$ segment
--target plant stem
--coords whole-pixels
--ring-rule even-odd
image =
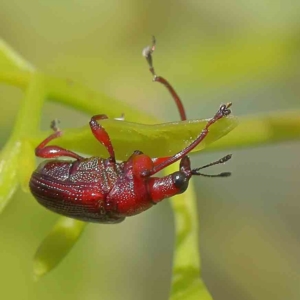
[[[175,222],[176,241],[173,265],[173,273],[171,295],[170,300],[184,300],[182,299],[208,300],[212,299],[201,278],[201,265],[198,246],[199,228],[199,216],[197,215],[196,198],[194,187],[191,180],[188,190],[184,193],[177,196],[170,201],[173,209]],[[169,167],[165,173],[171,173],[178,170],[178,165]]]

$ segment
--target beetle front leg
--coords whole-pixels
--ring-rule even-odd
[[[39,157],[46,158],[54,158],[64,156],[74,158],[78,160],[82,159],[84,158],[75,153],[71,151],[65,149],[58,146],[46,146],[49,142],[56,138],[60,137],[63,133],[58,129],[57,125],[57,121],[53,121],[51,124],[51,127],[55,132],[48,137],[37,146],[35,150],[35,155]]]
[[[150,173],[145,173],[144,176],[149,176],[154,174],[165,168],[170,165],[179,160],[185,156],[190,152],[208,135],[209,131],[209,127],[215,123],[222,118],[229,115],[231,112],[230,108],[232,104],[233,103],[226,103],[228,104],[221,105],[219,109],[212,119],[210,119],[207,123],[205,127],[202,131],[196,138],[193,142],[181,151],[170,157],[166,159],[164,158],[160,161],[158,158],[158,162],[154,161],[155,166],[153,168]]]
[[[111,162],[115,163],[115,155],[113,147],[109,136],[105,129],[97,122],[97,120],[101,120],[109,118],[106,115],[102,114],[100,115],[96,115],[92,117],[89,124],[92,131],[92,132],[96,138],[107,150],[110,156],[110,158]]]

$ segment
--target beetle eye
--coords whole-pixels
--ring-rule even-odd
[[[187,176],[182,172],[175,172],[172,176],[173,182],[176,188],[177,187],[179,189],[179,193],[181,193],[185,192],[188,186],[189,182],[189,180]]]

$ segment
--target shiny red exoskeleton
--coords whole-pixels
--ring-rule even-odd
[[[232,157],[229,154],[217,161],[200,168],[192,169],[187,154],[199,144],[207,135],[209,131],[209,127],[220,119],[230,114],[230,103],[221,106],[215,115],[207,123],[202,131],[190,145],[172,157],[158,158],[151,158],[140,151],[135,151],[126,162],[117,162],[115,158],[114,149],[108,134],[105,130],[96,120],[108,118],[104,115],[97,115],[91,118],[90,123],[91,130],[95,137],[108,151],[109,157],[105,159],[98,157],[84,158],[75,153],[57,146],[46,146],[49,142],[60,136],[61,132],[54,122],[52,128],[56,131],[39,144],[36,149],[36,157],[49,158],[69,157],[76,160],[69,161],[61,160],[48,160],[40,164],[32,175],[30,182],[31,192],[40,204],[57,213],[73,218],[89,222],[108,223],[119,223],[127,217],[140,213],[166,198],[182,193],[187,189],[190,178],[194,175],[200,175],[214,177],[225,177],[231,173],[222,173],[218,175],[206,175],[198,171],[209,166],[225,162]],[[150,65],[150,69],[154,76],[154,80],[163,83],[170,91],[179,108],[181,119],[185,119],[185,113],[179,97],[167,81],[163,78],[155,75],[152,63],[151,54],[154,50],[155,43],[145,54]],[[180,159],[180,166],[178,171],[165,177],[153,177],[157,173]]]

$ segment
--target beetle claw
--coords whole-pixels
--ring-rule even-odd
[[[56,119],[55,119],[51,121],[50,126],[51,129],[56,132],[60,131],[59,126],[58,128],[58,124],[60,124],[60,120]]]
[[[227,116],[231,114],[231,110],[228,108],[232,106],[232,104],[230,101],[229,103],[221,105],[219,109],[219,111],[222,115],[223,116]]]
[[[153,76],[154,76],[153,81],[155,81],[156,74],[155,73],[153,65],[152,54],[155,50],[156,44],[156,40],[154,36],[152,36],[152,45],[150,46],[145,47],[142,52],[142,54],[146,59],[148,63],[150,68],[149,69]]]

